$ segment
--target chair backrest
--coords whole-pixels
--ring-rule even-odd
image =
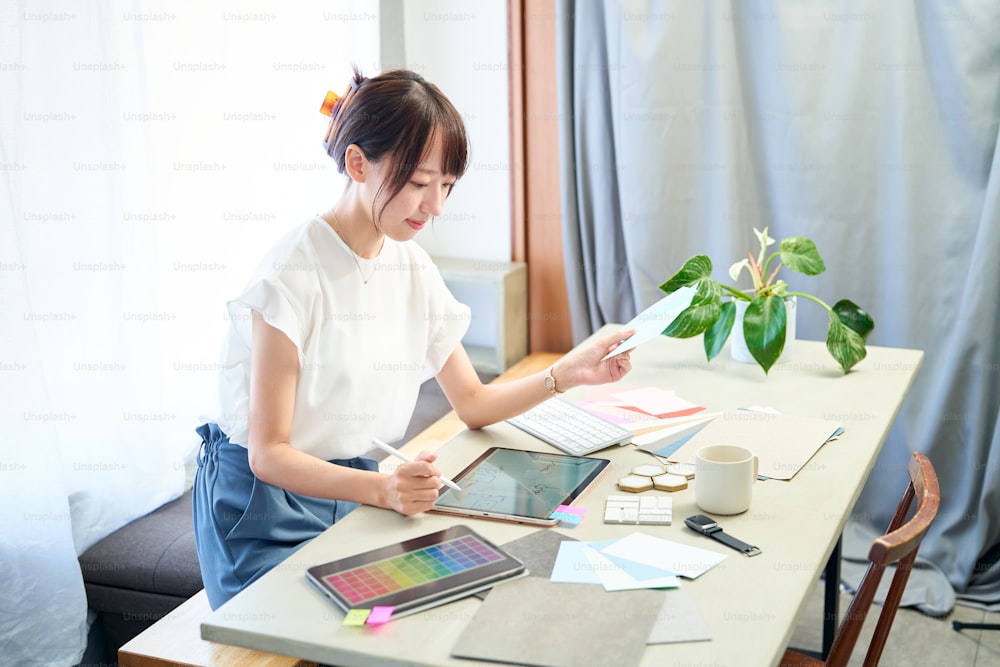
[[[868,555],[870,563],[835,637],[826,665],[832,667],[847,665],[886,567],[896,562],[897,567],[863,664],[867,666],[878,664],[921,542],[938,511],[940,500],[940,491],[937,476],[929,459],[924,454],[914,453],[908,465],[909,484],[884,535],[874,540]],[[915,499],[916,511],[909,521],[904,522]]]

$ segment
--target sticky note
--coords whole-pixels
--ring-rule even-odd
[[[353,626],[360,626],[364,625],[372,610],[368,609],[352,609],[347,612],[342,625]]]
[[[578,525],[587,512],[584,508],[568,506],[569,505],[559,505],[555,511],[550,514],[550,518],[554,518],[559,520],[563,523],[573,526]]]
[[[378,625],[388,622],[391,618],[394,610],[394,606],[374,606],[372,609],[370,614],[367,618],[366,623],[369,625]]]

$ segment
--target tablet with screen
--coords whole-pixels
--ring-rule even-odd
[[[464,597],[525,573],[525,565],[467,527],[459,525],[447,529],[313,567],[307,570],[306,577],[343,610],[393,606],[392,618],[398,617]]]
[[[448,487],[441,488],[439,497],[431,511],[480,518],[489,518],[543,525],[554,525],[559,521],[549,517],[560,505],[569,504],[579,497],[597,480],[611,463],[605,459],[493,447],[488,450],[453,479],[463,491],[458,492]]]

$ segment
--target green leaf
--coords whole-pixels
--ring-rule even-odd
[[[694,284],[704,278],[711,276],[712,270],[712,263],[709,256],[703,255],[696,255],[688,259],[677,273],[666,282],[661,285],[660,289],[666,293],[669,294],[682,287]]]
[[[711,278],[705,278],[700,281],[695,297],[691,300],[705,303],[712,302],[721,302],[722,290],[721,284],[717,281]]]
[[[704,345],[707,358],[710,362],[720,352],[730,334],[735,320],[736,310],[736,305],[734,301],[728,301],[721,305],[720,315],[709,329],[705,331],[704,340]]]
[[[698,284],[698,288],[689,306],[677,316],[674,320],[662,333],[668,336],[680,338],[688,338],[703,333],[713,325],[719,317],[721,308],[721,285],[712,278],[703,278]]]
[[[831,355],[837,360],[845,374],[856,364],[866,357],[866,350],[863,338],[840,317],[835,311],[831,311],[826,346]]]
[[[774,296],[757,298],[749,304],[744,315],[743,331],[748,350],[766,374],[781,354],[785,340],[786,324],[786,312],[783,298]]]
[[[780,254],[782,263],[790,269],[794,271],[808,275],[816,275],[825,271],[825,265],[814,243],[810,240],[803,237],[791,237],[782,240],[780,244]]]
[[[867,341],[868,337],[874,328],[874,324],[873,320],[869,314],[854,303],[846,299],[837,302],[833,307],[833,311],[844,324],[859,335],[863,341]]]

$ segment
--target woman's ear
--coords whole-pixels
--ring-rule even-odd
[[[365,182],[369,168],[369,164],[367,158],[362,150],[356,144],[352,144],[347,147],[345,155],[345,168],[349,177],[355,182],[360,183]]]

